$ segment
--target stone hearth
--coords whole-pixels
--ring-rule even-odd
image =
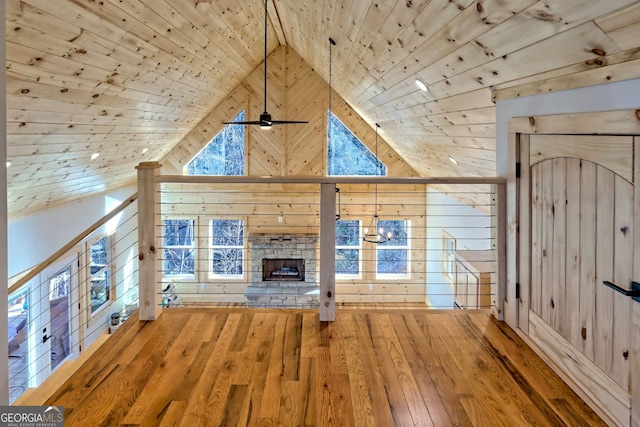
[[[274,235],[269,234],[253,234],[248,237],[251,267],[251,283],[245,294],[247,307],[258,308],[318,308],[319,290],[317,279],[317,263],[316,256],[318,249],[318,236],[309,234]],[[304,280],[263,280],[262,268],[264,259],[304,259]]]

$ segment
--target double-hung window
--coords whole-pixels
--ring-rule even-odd
[[[212,278],[225,279],[242,279],[244,275],[244,220],[238,219],[215,219],[211,221],[210,257]]]
[[[194,219],[166,219],[163,223],[164,246],[163,251],[163,272],[164,276],[178,278],[195,278],[196,242],[195,232],[196,222]]]
[[[336,220],[336,241],[335,245],[336,249],[335,257],[336,275],[339,278],[347,278],[360,277],[361,273],[361,243],[362,241],[360,233],[361,226],[359,220]]]
[[[410,273],[410,222],[406,220],[379,220],[378,225],[382,227],[385,231],[391,231],[393,238],[387,242],[376,244],[376,273],[377,277],[395,278],[407,278]]]

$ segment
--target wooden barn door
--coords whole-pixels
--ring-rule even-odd
[[[634,257],[634,138],[629,136],[528,135],[521,139],[520,153],[523,172],[521,182],[521,197],[525,198],[520,220],[522,225],[520,238],[531,243],[521,251],[519,265],[528,265],[521,273],[520,280],[524,282],[529,306],[520,308],[520,327],[581,390],[581,394],[600,408],[599,412],[618,425],[630,425],[631,402],[630,359],[633,355],[630,330],[634,301],[620,291],[630,290],[633,277]]]

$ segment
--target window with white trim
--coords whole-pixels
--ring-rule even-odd
[[[211,235],[210,242],[210,251],[211,273],[212,278],[225,279],[243,279],[244,275],[244,261],[245,257],[244,244],[244,220],[240,219],[213,219],[210,224]]]
[[[172,278],[195,278],[196,242],[195,230],[196,228],[196,223],[195,219],[167,219],[163,221],[163,235],[164,239],[163,252],[163,275]]]
[[[385,277],[390,278],[394,277],[401,278],[406,278],[410,273],[409,263],[410,261],[410,221],[406,220],[379,220],[377,224],[385,229],[383,230],[392,232],[393,238],[387,242],[376,244],[376,273],[377,277]]]
[[[362,240],[361,235],[361,221],[357,220],[336,220],[336,240],[335,245],[336,251],[335,256],[336,278],[347,278],[360,277],[361,273],[361,259],[362,249],[361,244]]]
[[[110,259],[111,261],[109,239],[107,235],[89,245],[89,254],[90,302],[92,314],[107,303],[111,297],[110,292],[111,282]]]
[[[455,282],[455,259],[456,243],[456,239],[448,233],[442,229],[442,246],[443,250],[442,255],[442,273],[445,279],[451,284]]]

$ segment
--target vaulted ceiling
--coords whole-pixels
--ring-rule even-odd
[[[264,60],[264,3],[257,0],[6,0],[7,121],[8,197],[10,216],[25,214],[135,182],[135,167],[140,161],[160,160]],[[280,45],[287,45],[328,82],[329,36],[337,42],[332,51],[332,88],[371,125],[379,122],[385,140],[422,176],[495,176],[495,100],[640,77],[640,2],[628,0],[394,0],[374,2],[358,0],[268,0],[268,53]],[[416,77],[428,84],[428,93],[415,86]],[[449,162],[450,155],[460,164]]]

